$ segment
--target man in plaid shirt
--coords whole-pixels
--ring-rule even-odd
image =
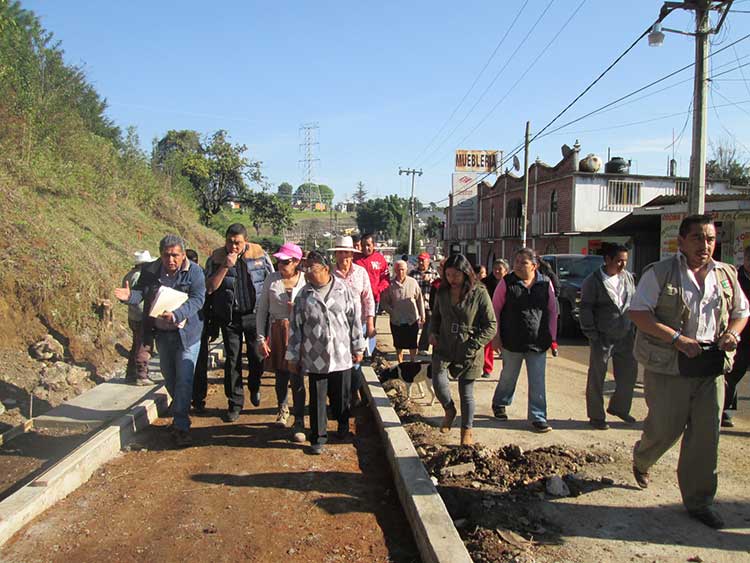
[[[420,352],[426,353],[429,346],[429,325],[431,316],[430,305],[430,295],[433,288],[433,283],[439,276],[437,271],[432,267],[430,253],[423,252],[418,255],[417,267],[408,274],[417,281],[421,289],[424,302],[425,320],[419,340],[418,347]]]

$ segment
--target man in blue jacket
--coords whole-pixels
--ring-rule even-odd
[[[202,269],[186,258],[184,240],[176,235],[168,234],[159,242],[160,259],[143,265],[139,279],[134,287],[115,288],[115,296],[122,302],[129,304],[144,302],[144,343],[151,344],[155,338],[159,353],[160,367],[168,392],[172,398],[173,434],[177,447],[191,446],[189,409],[191,400],[195,365],[199,350],[203,321],[199,314],[203,307],[205,296],[205,281]],[[187,300],[172,311],[166,310],[154,319],[150,314],[158,292],[162,286],[187,294]]]

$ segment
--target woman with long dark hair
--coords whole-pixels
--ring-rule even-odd
[[[433,385],[437,396],[446,411],[440,431],[448,433],[457,413],[451,394],[448,377],[458,379],[462,421],[461,426],[461,445],[473,444],[472,430],[475,405],[473,387],[474,380],[482,374],[484,357],[483,348],[496,334],[496,322],[490,297],[483,284],[477,282],[471,263],[463,255],[457,254],[448,258],[444,266],[444,279],[437,293],[430,331],[430,341],[433,347]]]

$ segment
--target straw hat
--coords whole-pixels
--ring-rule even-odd
[[[328,250],[332,252],[339,251],[348,251],[356,253],[361,253],[361,251],[355,248],[354,249],[353,241],[351,236],[339,236],[334,239],[334,246]]]

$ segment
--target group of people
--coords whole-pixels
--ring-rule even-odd
[[[225,368],[226,420],[236,421],[244,404],[241,351],[243,339],[247,342],[248,383],[252,405],[260,405],[260,378],[265,368],[274,370],[279,426],[289,426],[288,387],[292,388],[293,441],[304,442],[305,374],[308,378],[311,453],[320,454],[327,439],[327,397],[338,425],[336,435],[343,439],[349,432],[350,409],[360,398],[363,358],[374,350],[375,316],[380,308],[388,312],[399,363],[407,349],[412,362],[432,345],[432,380],[435,394],[445,411],[440,430],[448,432],[458,414],[449,381],[458,380],[462,445],[473,444],[474,381],[491,373],[496,351],[503,364],[491,405],[495,418],[506,421],[523,363],[528,375],[528,418],[535,432],[548,432],[545,380],[547,350],[556,352],[558,314],[557,281],[533,249],[517,249],[511,265],[497,259],[489,276],[460,254],[450,256],[433,269],[430,254],[419,254],[416,268],[409,273],[407,261],[394,262],[392,280],[386,259],[375,250],[373,236],[339,237],[329,252],[303,252],[296,244],[286,243],[275,253],[276,269],[262,248],[248,241],[246,229],[238,223],[227,229],[225,246],[213,252],[204,270],[186,258],[183,240],[170,234],[160,242],[160,259],[148,261],[139,253],[137,273],[114,292],[120,300],[149,311],[162,285],[187,294],[187,299],[175,310],[131,320],[135,346],[148,349],[156,340],[162,373],[172,399],[173,429],[178,446],[190,445],[189,404],[199,411],[205,406],[205,368],[197,361],[210,336],[212,324],[221,330],[226,351]],[[616,244],[605,247],[604,265],[585,280],[581,289],[580,326],[591,347],[585,396],[589,422],[594,429],[607,430],[603,392],[608,362],[612,358],[616,388],[606,412],[628,423],[636,422],[630,413],[638,361],[645,367],[644,390],[648,412],[641,437],[633,450],[633,474],[640,488],[649,486],[649,468],[682,436],[678,474],[683,500],[690,514],[712,528],[724,525],[711,506],[715,494],[719,426],[733,424],[728,411],[736,405],[736,386],[750,363],[750,345],[737,345],[750,337],[745,326],[750,312],[745,292],[750,290],[750,249],[740,274],[731,266],[712,260],[717,234],[709,216],[689,216],[680,224],[678,255],[646,267],[637,288],[627,268],[628,248]],[[131,353],[135,381],[141,381],[142,352]]]

